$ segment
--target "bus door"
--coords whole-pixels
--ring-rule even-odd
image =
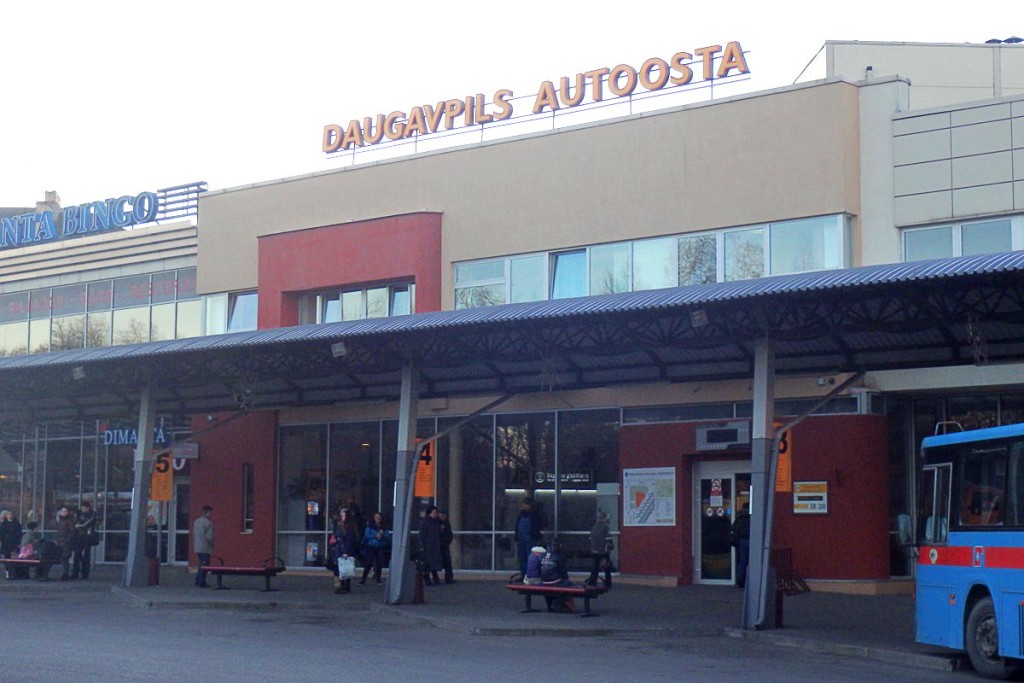
[[[917,575],[917,593],[916,634],[918,642],[950,647],[957,646],[961,640],[959,620],[954,618],[954,598],[957,581],[956,568],[939,563],[939,554],[947,546],[950,509],[951,474],[952,466],[949,462],[935,465],[926,465],[923,470],[918,519],[919,531],[917,536],[921,541]]]

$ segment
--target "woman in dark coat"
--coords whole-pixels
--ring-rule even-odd
[[[437,507],[432,505],[427,508],[427,513],[419,526],[419,541],[421,552],[421,558],[424,562],[429,575],[425,577],[425,584],[440,583],[439,571],[443,570],[443,559],[441,545],[441,524]]]
[[[335,575],[335,593],[351,593],[351,577],[341,578],[338,573],[338,560],[343,558],[354,557],[358,554],[360,540],[355,522],[348,509],[342,508],[334,524],[333,535],[333,543],[330,548],[329,556],[332,570]]]
[[[0,556],[7,559],[14,558],[18,550],[21,539],[22,529],[20,524],[11,511],[4,510],[0,515]],[[8,578],[12,578],[12,572],[8,570],[6,576]]]

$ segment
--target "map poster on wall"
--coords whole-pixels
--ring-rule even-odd
[[[658,468],[623,469],[623,526],[674,526],[676,522],[676,494],[675,467]]]

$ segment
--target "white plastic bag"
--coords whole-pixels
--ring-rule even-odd
[[[354,578],[356,573],[355,560],[353,556],[338,558],[338,574],[339,578],[344,579]]]

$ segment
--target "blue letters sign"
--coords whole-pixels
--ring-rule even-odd
[[[122,230],[130,226],[145,224],[161,219],[177,218],[195,214],[198,194],[208,188],[204,181],[150,192],[142,192],[134,196],[126,195],[64,208],[55,216],[53,211],[47,210],[0,218],[0,250],[65,239],[112,230]]]

